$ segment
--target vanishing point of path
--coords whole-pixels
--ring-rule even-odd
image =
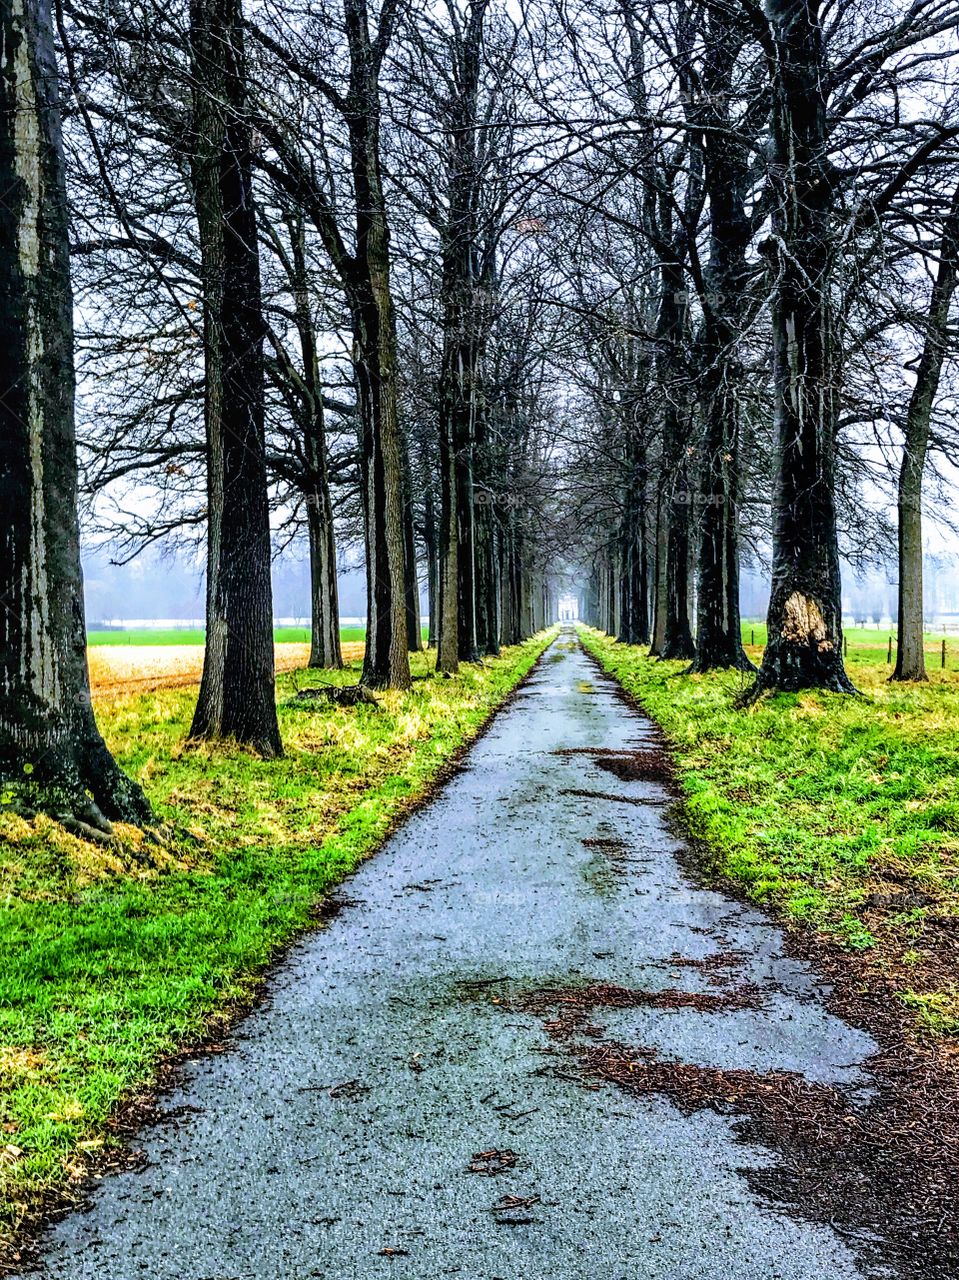
[[[823,1214],[796,1213],[775,1190],[783,1156],[741,1130],[742,1116],[684,1099],[682,1089],[758,1085],[786,1071],[799,1089],[837,1091],[854,1107],[868,1097],[871,1040],[826,1012],[814,973],[783,954],[783,937],[762,914],[694,883],[678,867],[681,844],[667,827],[668,790],[655,776],[657,737],[565,632],[432,803],[416,814],[345,887],[350,899],[326,927],[304,938],[272,979],[267,1000],[241,1024],[227,1051],[186,1065],[166,1121],[141,1134],[145,1168],[104,1178],[86,1211],[63,1220],[42,1240],[44,1265],[59,1280],[379,1280],[497,1280],[805,1280],[893,1274]],[[644,1092],[611,1081],[609,1063],[628,1073],[655,1066],[665,1084]]]

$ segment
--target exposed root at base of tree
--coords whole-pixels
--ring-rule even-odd
[[[64,764],[59,753],[36,769],[25,769],[23,776],[0,779],[0,811],[7,811],[29,820],[41,813],[57,822],[73,835],[96,843],[109,844],[114,840],[112,821],[119,821],[146,828],[153,820],[152,810],[141,789],[121,772],[101,743],[87,761],[83,775],[69,756]]]
[[[369,688],[362,684],[342,686],[332,684],[316,686],[300,690],[292,697],[291,702],[310,702],[325,699],[336,706],[345,707],[353,707],[360,704],[379,706],[379,702]]]
[[[697,656],[690,665],[683,673],[684,675],[703,674],[715,671],[737,671],[745,675],[758,675],[759,669],[743,650],[738,656],[725,661],[704,659]]]

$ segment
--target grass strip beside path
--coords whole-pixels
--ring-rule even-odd
[[[414,687],[410,692],[379,694],[379,705],[343,709],[323,701],[293,702],[297,688],[320,683],[355,684],[361,664],[340,672],[293,672],[277,681],[285,758],[267,763],[239,749],[185,746],[196,688],[107,697],[97,702],[98,721],[121,765],[142,782],[169,832],[156,844],[134,828],[119,827],[116,844],[105,848],[76,839],[48,820],[0,815],[0,1237],[8,1236],[46,1195],[62,1196],[113,1141],[109,1123],[119,1103],[149,1085],[162,1058],[203,1035],[219,1017],[249,1002],[266,963],[313,919],[324,896],[380,843],[396,820],[426,794],[442,767],[471,739],[531,668],[553,635],[548,632],[448,678],[434,676],[431,654],[413,654]]]
[[[741,884],[750,898],[773,905],[788,919],[827,931],[845,946],[858,950],[930,1031],[959,1033],[959,679],[954,672],[931,672],[928,685],[890,684],[885,663],[858,661],[853,674],[863,698],[814,692],[764,698],[749,708],[735,709],[734,700],[746,678],[736,673],[686,674],[688,663],[656,661],[642,648],[620,644],[600,632],[581,627],[584,646],[660,724],[675,754],[690,833],[702,842],[714,870]]]

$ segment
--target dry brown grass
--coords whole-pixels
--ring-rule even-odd
[[[129,646],[91,646],[88,656],[92,689],[98,695],[128,693],[147,693],[165,689],[198,684],[201,677],[204,650],[202,645]],[[277,673],[306,667],[309,657],[309,644],[281,643],[275,646]],[[343,656],[346,661],[362,658],[365,647],[362,642],[343,643]]]

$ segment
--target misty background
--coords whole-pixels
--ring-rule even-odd
[[[92,631],[106,625],[152,621],[202,625],[204,614],[204,564],[202,555],[181,549],[149,547],[128,564],[113,564],[108,546],[87,546],[83,552],[87,625]],[[891,565],[888,574],[880,567],[858,572],[848,563],[843,564],[843,604],[846,624],[894,626],[896,607],[896,579]],[[959,558],[954,552],[945,551],[925,556],[925,611],[929,630],[959,631]],[[288,548],[273,560],[274,617],[279,620],[310,624],[309,561]],[[366,619],[366,579],[357,555],[341,555],[338,577],[341,619],[347,620]],[[741,595],[743,617],[747,620],[764,620],[768,599],[768,576],[757,568],[743,571]],[[427,606],[425,583],[421,583],[421,605],[425,617]]]

